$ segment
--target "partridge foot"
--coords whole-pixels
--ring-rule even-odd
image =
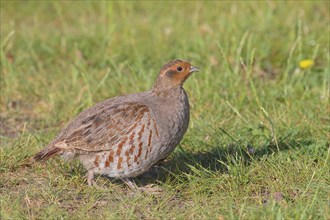
[[[127,179],[122,179],[122,180],[130,189],[134,191],[139,191],[148,194],[159,194],[164,191],[163,190],[161,187],[157,186],[154,184],[149,184],[145,186],[141,187],[138,187],[135,182],[132,181],[126,178]]]
[[[139,187],[138,189],[143,192],[147,194],[155,194],[153,195],[161,194],[164,190],[160,187],[154,184],[149,184],[143,187]]]

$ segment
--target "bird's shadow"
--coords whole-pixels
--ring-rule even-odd
[[[168,178],[175,177],[182,174],[193,174],[194,168],[207,170],[212,172],[223,173],[228,172],[228,164],[233,162],[233,160],[239,161],[247,167],[253,161],[272,155],[279,153],[281,151],[286,151],[304,146],[313,144],[313,141],[309,140],[303,142],[292,139],[283,139],[275,143],[274,141],[270,140],[261,146],[256,146],[256,147],[249,145],[237,143],[233,143],[226,146],[220,145],[211,145],[207,146],[208,151],[198,152],[190,152],[184,151],[182,147],[177,150],[172,157],[166,160],[163,163],[152,168],[147,172],[135,178],[134,181],[139,185],[154,184],[158,182],[165,182]],[[200,145],[206,145],[206,142],[201,141]]]

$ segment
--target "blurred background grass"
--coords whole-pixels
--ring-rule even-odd
[[[1,96],[0,100],[1,114],[1,197],[2,217],[7,218],[105,217],[116,218],[217,218],[222,216],[235,219],[274,218],[329,219],[329,174],[329,69],[329,1],[278,2],[274,1],[176,2],[109,2],[25,1],[19,2],[1,1]],[[25,158],[31,156],[48,143],[65,124],[83,109],[109,97],[150,89],[160,67],[172,59],[187,59],[202,70],[187,81],[185,85],[191,104],[191,121],[188,133],[165,167],[165,172],[158,183],[167,190],[159,197],[137,195],[131,198],[122,187],[100,178],[99,183],[107,186],[107,190],[90,189],[84,184],[81,170],[73,170],[59,160],[49,162],[46,168],[22,168],[18,165]],[[298,65],[303,60],[311,60],[315,64],[307,69]],[[280,199],[272,198],[280,193]],[[72,192],[72,188],[80,192]]]

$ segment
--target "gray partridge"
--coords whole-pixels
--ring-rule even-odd
[[[35,161],[43,161],[55,155],[60,155],[67,159],[75,158],[80,160],[87,172],[87,180],[89,186],[93,184],[94,174],[100,174],[115,178],[121,179],[131,186],[130,178],[135,177],[145,172],[158,162],[164,159],[172,152],[182,139],[188,127],[189,121],[189,104],[187,95],[182,86],[186,79],[194,72],[199,71],[199,69],[193,66],[188,62],[181,60],[174,60],[165,65],[161,68],[156,81],[153,87],[150,91],[111,98],[99,103],[92,107],[82,112],[64,129],[58,135],[48,146],[34,156]]]

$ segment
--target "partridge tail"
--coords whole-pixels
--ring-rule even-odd
[[[50,158],[51,157],[56,155],[62,152],[62,149],[58,148],[54,148],[48,149],[47,148],[43,150],[35,155],[33,158],[35,161],[44,161]]]

